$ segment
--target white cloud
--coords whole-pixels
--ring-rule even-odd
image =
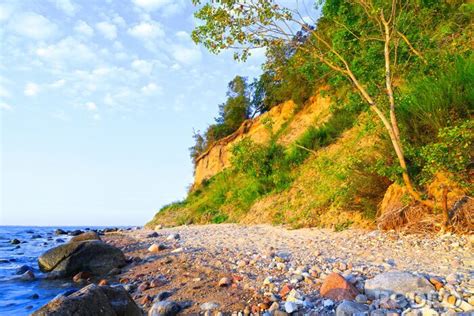
[[[153,63],[149,61],[140,59],[135,59],[131,64],[132,69],[133,69],[139,72],[139,73],[148,75],[151,74],[151,73],[153,69]]]
[[[76,12],[78,8],[71,0],[54,0],[54,2],[57,8],[63,11],[66,15],[73,16]]]
[[[181,40],[185,41],[189,41],[190,39],[190,34],[185,31],[179,31],[176,33],[176,37]]]
[[[44,60],[53,64],[62,66],[66,64],[82,64],[96,60],[96,56],[92,50],[87,46],[73,37],[67,37],[55,44],[50,45],[39,48],[36,50],[36,54]]]
[[[66,81],[63,79],[59,79],[61,80],[58,80],[54,82],[49,85],[52,88],[60,88],[60,87],[64,86],[64,85]]]
[[[42,40],[47,39],[52,37],[56,34],[57,30],[57,26],[53,23],[43,16],[33,12],[26,12],[14,16],[11,20],[9,24],[9,29],[15,33],[22,36],[37,40]]]
[[[12,106],[6,103],[0,101],[0,110],[3,110],[10,111],[14,108]]]
[[[128,33],[133,36],[140,39],[145,41],[154,39],[165,36],[165,33],[161,25],[157,22],[150,21],[148,22],[142,22],[134,26],[128,30]]]
[[[117,36],[117,29],[116,25],[113,24],[105,21],[98,23],[96,25],[97,30],[106,38],[110,40],[114,40]]]
[[[85,106],[88,111],[96,111],[98,110],[97,105],[93,102],[86,102]]]
[[[196,63],[200,61],[202,56],[201,52],[198,47],[187,47],[180,45],[175,45],[173,48],[172,54],[176,61],[177,61],[183,64],[190,65]]]
[[[143,87],[142,87],[141,91],[146,95],[150,95],[163,93],[162,92],[162,87],[159,86],[154,83],[150,83]]]
[[[7,21],[13,12],[13,7],[7,4],[0,4],[0,22]]]
[[[96,113],[96,114],[93,115],[93,119],[97,121],[101,120],[101,116],[100,115]]]
[[[12,95],[10,93],[5,87],[0,85],[0,97],[7,98],[8,98]]]
[[[74,28],[74,30],[78,33],[86,36],[89,37],[94,35],[94,31],[92,27],[84,21],[83,20],[79,20],[76,24]]]
[[[138,7],[147,11],[152,11],[159,10],[165,15],[172,15],[178,12],[185,7],[185,2],[182,0],[133,0],[133,3]]]
[[[24,94],[27,96],[33,96],[37,95],[40,91],[40,86],[35,83],[29,82],[31,83],[27,83],[24,89]]]

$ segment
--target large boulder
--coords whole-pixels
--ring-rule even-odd
[[[89,231],[73,237],[74,238],[71,238],[70,242],[74,242],[90,240],[101,240],[97,232],[91,231]]]
[[[124,288],[120,286],[119,287],[99,286],[92,284],[67,296],[61,295],[55,298],[32,314],[34,316],[100,316],[141,316],[142,312]]]
[[[125,257],[121,250],[115,247],[99,241],[82,241],[78,242],[72,242],[58,246],[47,251],[38,258],[38,264],[41,271],[46,272],[54,272],[61,277],[72,276],[79,272],[85,271],[97,275],[105,274],[114,268],[123,267],[126,263]]]
[[[400,294],[405,295],[409,293],[426,294],[436,289],[434,287],[426,278],[406,272],[386,272],[376,276],[372,279],[367,280],[365,283],[365,292],[368,297],[373,298],[378,298],[382,296],[388,296],[392,294]]]

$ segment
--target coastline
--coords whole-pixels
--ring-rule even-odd
[[[135,301],[145,312],[149,310],[157,296],[168,296],[170,300],[184,305],[183,315],[218,311],[227,314],[249,311],[262,312],[270,307],[277,296],[282,304],[281,290],[287,287],[295,290],[308,305],[300,310],[313,310],[319,315],[334,313],[338,302],[320,296],[321,286],[329,275],[334,272],[344,277],[362,293],[365,281],[383,273],[393,271],[406,271],[425,278],[431,282],[439,281],[447,300],[451,288],[460,291],[461,300],[472,303],[472,272],[474,268],[472,236],[458,236],[449,234],[429,237],[402,234],[394,232],[351,230],[339,232],[323,229],[304,229],[292,230],[266,225],[253,225],[217,224],[219,225],[184,226],[153,231],[144,229],[106,234],[104,241],[120,248],[127,256],[132,258],[132,263],[123,269],[121,274],[114,276],[110,283],[119,282],[127,288]],[[152,253],[147,249],[154,244],[159,245],[161,250]],[[451,309],[461,311],[453,305]]]

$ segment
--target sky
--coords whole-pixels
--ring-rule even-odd
[[[265,51],[258,50],[246,63],[233,62],[232,51],[216,56],[190,41],[190,33],[196,24],[190,0],[0,0],[0,225],[143,225],[165,204],[184,198],[193,178],[193,169],[188,149],[192,144],[193,129],[202,130],[213,121],[220,103],[224,101],[228,83],[236,74],[252,78],[260,74]]]

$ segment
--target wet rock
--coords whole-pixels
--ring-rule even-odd
[[[79,230],[75,230],[68,232],[68,235],[71,236],[77,236],[83,233],[83,231]]]
[[[320,289],[321,296],[337,301],[348,300],[354,300],[359,293],[357,289],[343,277],[336,273],[332,273],[326,277]]]
[[[42,236],[38,234],[35,234],[31,236],[31,239],[38,239],[42,238]]]
[[[149,234],[145,237],[150,238],[154,238],[159,237],[159,234],[156,232],[154,232]]]
[[[18,275],[24,274],[25,272],[29,271],[33,271],[33,268],[27,265],[23,265],[21,266],[15,270],[15,274]]]
[[[336,316],[351,316],[356,314],[359,313],[363,314],[368,312],[369,308],[367,305],[362,304],[350,301],[345,300],[340,304],[339,304],[336,310]]]
[[[40,296],[36,293],[33,294],[27,298],[31,299],[38,299],[39,297]]]
[[[177,303],[170,301],[161,301],[153,304],[148,313],[148,316],[173,316],[179,313],[181,309],[181,308]]]
[[[381,296],[388,296],[391,294],[402,294],[404,295],[409,292],[421,294],[426,294],[435,289],[433,285],[425,278],[406,272],[386,272],[376,276],[372,279],[367,280],[365,283],[365,294],[370,298],[377,298]]]
[[[99,275],[104,274],[114,268],[122,267],[126,264],[125,257],[121,250],[117,248],[100,241],[84,241],[80,242],[72,242],[58,246],[47,251],[38,258],[38,264],[42,272],[55,272],[61,277],[70,276],[82,271],[89,271],[95,275]]]
[[[61,229],[56,229],[54,233],[56,235],[66,235],[67,233],[67,232]]]
[[[14,239],[10,241],[10,244],[15,245],[17,245],[21,243],[21,241],[17,239]]]
[[[57,243],[63,243],[66,241],[63,239],[59,238],[55,240]]]
[[[113,287],[105,286],[101,287],[91,284],[69,295],[60,295],[32,314],[34,316],[85,316],[96,315],[113,316],[118,315],[141,316],[142,312],[128,294],[122,287]]]
[[[74,237],[69,241],[72,242],[76,242],[90,240],[101,240],[99,236],[96,232],[92,231],[90,231],[78,235]]]
[[[31,270],[28,270],[20,276],[20,280],[25,281],[32,281],[36,279],[35,275],[34,274]]]

